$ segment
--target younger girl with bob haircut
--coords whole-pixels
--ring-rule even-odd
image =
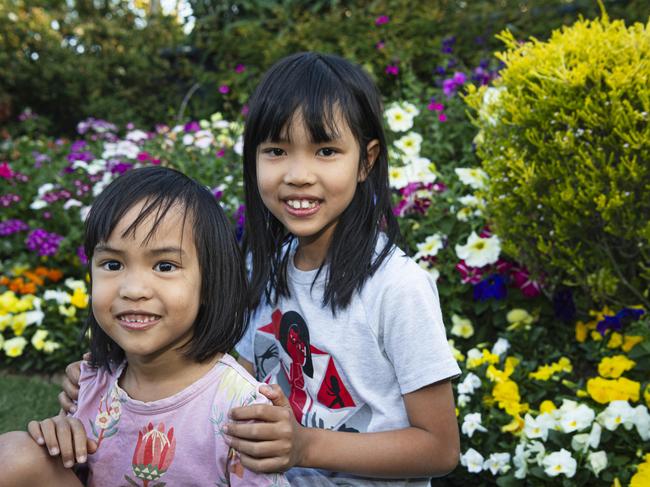
[[[87,322],[92,360],[82,364],[78,405],[74,417],[60,416],[29,424],[28,433],[10,433],[0,437],[0,457],[4,458],[0,485],[82,485],[75,472],[81,475],[80,465],[88,463],[86,485],[99,486],[137,485],[252,486],[288,485],[281,474],[255,474],[243,466],[238,455],[227,445],[223,430],[231,407],[269,403],[258,391],[259,384],[227,353],[243,335],[246,281],[241,254],[231,227],[210,191],[179,172],[159,166],[132,170],[113,181],[96,199],[85,223],[85,247],[91,279],[91,310]]]
[[[436,287],[430,276],[394,244],[400,233],[391,208],[386,140],[382,128],[382,103],[376,86],[361,68],[337,56],[307,52],[284,58],[268,70],[250,101],[244,137],[244,177],[247,213],[243,250],[250,256],[251,272],[248,306],[253,312],[246,334],[237,347],[241,362],[263,382],[274,385],[270,395],[275,405],[256,405],[233,409],[227,431],[231,445],[241,454],[242,464],[256,471],[287,471],[292,486],[344,485],[429,485],[429,477],[444,475],[456,466],[459,456],[459,438],[450,379],[461,373],[446,340]]]

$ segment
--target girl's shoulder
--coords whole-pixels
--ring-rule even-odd
[[[246,405],[254,403],[260,403],[269,404],[270,402],[265,396],[260,393],[259,388],[264,385],[256,380],[246,369],[239,364],[235,358],[228,354],[224,354],[219,363],[219,379],[218,391],[228,399],[234,407],[238,405]]]
[[[389,284],[398,281],[402,283],[411,282],[423,283],[430,280],[429,273],[426,271],[410,257],[400,248],[396,245],[392,245],[389,249],[388,253],[375,273],[372,277],[373,280],[379,283]],[[375,255],[378,256],[383,247],[378,246]]]

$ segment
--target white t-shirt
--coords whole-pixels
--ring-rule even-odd
[[[450,351],[442,320],[437,289],[429,274],[396,247],[371,278],[367,280],[360,293],[355,293],[348,307],[333,314],[330,307],[322,307],[326,268],[311,287],[317,270],[302,271],[295,268],[292,249],[287,270],[289,297],[282,297],[273,308],[264,301],[257,309],[244,336],[235,349],[242,357],[254,364],[255,374],[260,382],[279,384],[288,398],[298,421],[305,426],[344,431],[377,432],[406,428],[409,423],[402,396],[436,382],[458,376],[460,370]],[[295,468],[286,473],[292,486],[362,485],[366,486],[429,485],[428,479],[390,480],[362,478],[350,474]]]

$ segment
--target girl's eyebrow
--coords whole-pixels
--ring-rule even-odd
[[[185,251],[180,247],[171,246],[162,247],[153,249],[148,249],[147,253],[153,256],[168,254],[179,254],[183,257],[187,255]],[[94,253],[111,253],[121,255],[125,254],[125,251],[117,249],[113,247],[106,245],[97,245],[95,249]]]

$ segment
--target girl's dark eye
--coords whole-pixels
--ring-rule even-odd
[[[336,154],[337,152],[336,150],[332,148],[327,147],[325,148],[321,148],[318,152],[319,155],[326,157],[330,157]]]
[[[121,270],[122,266],[123,265],[119,262],[114,260],[109,260],[111,261],[106,261],[101,264],[101,266],[104,270],[113,271],[117,271]]]
[[[175,265],[169,262],[161,262],[157,264],[156,263],[155,269],[160,272],[170,272],[176,269]]]
[[[279,148],[268,148],[261,151],[265,154],[269,155],[273,157],[279,157],[283,155],[285,151]]]

